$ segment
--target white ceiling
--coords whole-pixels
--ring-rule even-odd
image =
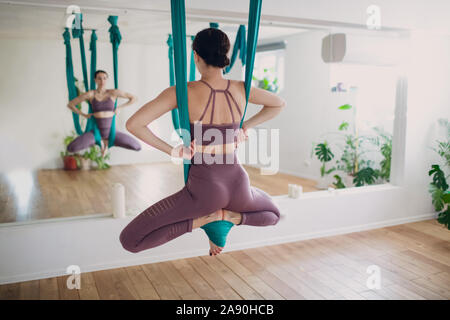
[[[109,41],[108,29],[110,25],[107,19],[110,14],[119,15],[118,25],[121,31],[123,42],[153,44],[157,45],[164,44],[167,39],[167,35],[171,32],[171,24],[170,15],[166,12],[156,12],[133,10],[108,11],[105,6],[106,1],[89,1],[90,10],[83,11],[83,27],[97,29],[98,41]],[[12,4],[0,3],[0,37],[17,38],[28,38],[61,39],[68,16],[65,11],[65,1],[56,2],[52,1],[27,1],[31,6],[21,1]],[[260,26],[259,36],[260,40],[307,31],[304,29],[266,26]],[[187,19],[186,24],[186,32],[193,35],[205,28],[209,27],[209,22]],[[219,27],[228,34],[233,43],[239,25],[220,23]],[[169,0],[162,2],[158,0],[157,3],[170,5]],[[89,36],[91,32],[86,32],[85,39]],[[168,9],[161,7],[164,11]],[[109,0],[108,4],[113,5]],[[153,9],[155,4],[153,1]]]

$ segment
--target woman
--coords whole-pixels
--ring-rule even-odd
[[[170,87],[161,92],[157,97],[140,108],[126,123],[127,129],[134,135],[154,147],[172,156],[191,160],[191,164],[186,185],[179,191],[155,203],[132,220],[121,232],[120,239],[122,246],[128,251],[137,252],[161,245],[185,233],[214,221],[225,220],[237,225],[267,226],[276,224],[280,218],[279,210],[264,191],[250,186],[248,175],[239,162],[235,148],[237,144],[245,140],[247,130],[276,116],[285,104],[284,100],[272,93],[255,87],[250,88],[249,102],[265,106],[261,111],[243,123],[242,130],[239,127],[245,105],[245,93],[244,82],[223,79],[222,69],[230,63],[227,54],[230,48],[230,41],[224,32],[214,28],[209,28],[199,32],[193,42],[194,58],[202,80],[188,82],[188,94],[189,116],[192,134],[190,147],[186,147],[182,144],[173,147],[153,134],[147,125],[162,115],[177,107],[175,86]],[[203,131],[208,130],[223,133],[226,129],[234,130],[235,136],[203,142],[203,146],[194,144],[198,139],[200,126]],[[206,155],[209,148],[211,156],[231,157],[233,163],[226,162],[207,164],[192,160]],[[210,239],[210,255],[215,255],[221,252],[222,248],[214,244]],[[217,145],[216,141],[226,142]]]
[[[136,97],[129,93],[116,89],[106,89],[106,85],[108,78],[108,74],[102,70],[95,71],[95,81],[97,86],[97,90],[91,90],[70,101],[67,106],[73,111],[87,118],[94,116],[102,138],[102,158],[108,150],[108,139],[113,116],[119,114],[119,109],[136,102]],[[74,152],[87,148],[95,144],[95,139],[93,131],[89,131],[79,136],[68,145],[67,151]],[[141,147],[140,143],[133,137],[125,133],[116,130],[116,134],[113,146],[117,146],[133,150],[139,151]],[[85,114],[75,106],[88,99],[91,102],[93,113]],[[118,97],[129,98],[128,102],[120,105],[114,111],[114,102]]]

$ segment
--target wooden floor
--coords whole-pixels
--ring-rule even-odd
[[[428,220],[419,222],[336,236],[308,240],[239,251],[226,252],[214,257],[206,256],[86,273],[81,275],[81,290],[68,290],[65,285],[67,276],[4,285],[0,286],[0,299],[215,299],[340,299],[399,300],[408,299],[417,300],[426,299],[445,300],[450,299],[450,232],[435,220]],[[366,269],[373,264],[380,268],[381,289],[370,289],[365,285],[369,275]]]
[[[0,223],[67,217],[73,217],[91,215],[102,213],[111,213],[111,186],[117,181],[125,186],[126,208],[126,213],[132,215],[138,214],[154,203],[167,196],[178,191],[184,186],[183,175],[183,167],[169,162],[146,164],[116,165],[107,170],[67,171],[62,169],[14,172],[0,175]],[[300,178],[290,175],[278,173],[274,175],[260,175],[259,169],[244,166],[250,177],[251,185],[260,188],[272,196],[288,194],[288,183],[302,184],[304,192],[316,191],[315,181]]]

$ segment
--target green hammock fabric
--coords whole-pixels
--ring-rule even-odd
[[[64,41],[66,48],[66,75],[67,83],[69,94],[69,101],[77,97],[77,91],[75,85],[75,81],[73,69],[72,55],[70,41],[70,33],[68,28],[65,28],[63,35]],[[97,144],[101,147],[101,138],[100,133],[96,125],[94,117],[90,117],[87,122],[84,133],[81,128],[79,115],[73,111],[72,113],[75,129],[78,135],[81,135],[92,130]],[[82,19],[82,15],[80,13],[80,29],[72,29],[72,34],[79,38],[80,38],[80,47],[82,58],[82,62],[86,62],[84,51],[84,41],[82,41],[82,36],[83,32],[81,23]],[[92,113],[92,106],[88,101],[89,109],[88,113]],[[87,86],[87,79],[85,79],[85,89]],[[83,69],[83,74],[85,77],[85,73]],[[87,71],[86,76],[87,78]]]
[[[95,30],[92,30],[90,44],[91,57],[90,68],[90,88],[91,90],[95,90],[95,74],[97,66],[96,67],[97,57],[97,53],[96,42],[98,38],[95,32]]]
[[[175,85],[174,64],[173,57],[173,41],[172,36],[170,33],[167,40],[168,48],[169,68],[170,86]],[[180,123],[178,107],[171,110],[171,113],[173,125],[178,135],[181,137]],[[196,69],[194,57],[194,52],[195,51],[191,50],[190,65],[190,72],[189,81],[195,81]],[[195,36],[190,36],[192,42],[194,40]]]
[[[119,88],[118,87],[118,48],[122,38],[118,26],[117,27],[118,16],[108,16],[108,20],[112,26],[109,28],[110,36],[110,41],[112,45],[113,55],[114,82],[115,89]],[[116,123],[115,119],[116,115],[114,114],[111,126],[108,144],[109,147],[112,147],[114,144],[116,133],[115,127]],[[115,103],[114,110],[116,110],[117,104],[117,97]]]
[[[187,83],[186,42],[185,17],[185,4],[184,0],[171,0],[171,12],[172,30],[174,50],[174,59],[177,103],[180,119],[180,127],[190,133],[190,126],[188,108]],[[190,160],[183,159],[184,173],[184,181],[187,181],[190,165]],[[190,145],[190,139],[189,135],[182,135],[183,143],[186,147]]]
[[[219,28],[219,24],[215,22],[210,22],[210,28]]]
[[[190,65],[190,74],[189,81],[195,81],[196,70],[195,63],[194,54],[194,50],[191,50]],[[191,36],[191,42],[193,42],[195,38],[195,36]]]
[[[75,85],[70,39],[70,33],[67,27],[63,35],[64,41],[66,48],[66,75],[69,94],[69,101],[77,97]],[[117,52],[121,39],[121,35],[117,24],[118,16],[109,16],[108,21],[112,24],[109,30],[110,34],[110,40],[112,44],[113,54],[114,82],[115,88],[118,89],[118,74],[117,76],[118,62]],[[79,38],[80,46],[80,52],[82,64],[83,80],[86,92],[89,90],[89,84],[87,74],[87,67],[84,43],[83,35],[84,31],[82,27],[82,14],[80,14],[80,28],[76,28],[72,29],[72,34],[73,38]],[[96,46],[97,36],[94,29],[91,35],[90,46],[89,48],[91,52],[90,73],[90,89],[95,91],[95,82],[94,77],[96,69],[97,51]],[[96,143],[101,148],[101,136],[94,117],[90,117],[85,128],[85,132],[93,131]],[[110,133],[108,139],[108,147],[111,148],[114,144],[116,132],[115,129],[115,114],[111,124]],[[73,112],[72,114],[76,131],[78,135],[83,134],[79,120],[79,115]],[[89,109],[89,113],[93,113],[92,104],[88,100]],[[115,110],[117,106],[117,99],[115,100]]]
[[[169,68],[170,86],[176,85],[175,84],[174,64],[173,57],[173,41],[172,36],[173,35],[169,34],[167,42],[168,48]],[[175,129],[178,135],[181,137],[180,123],[179,116],[178,108],[175,108],[171,110],[172,122]]]
[[[247,48],[246,58],[245,81],[246,99],[246,103],[242,118],[240,124],[241,129],[243,124],[246,111],[251,87],[255,56],[256,50],[259,31],[260,19],[262,3],[262,0],[250,0],[248,23]]]
[[[188,110],[187,88],[186,55],[186,43],[185,39],[186,35],[185,24],[185,0],[171,0],[171,11],[172,29],[175,64],[175,70],[176,92],[179,112],[180,114],[180,127],[190,132],[190,126]],[[260,17],[261,12],[262,0],[250,0],[248,23],[248,27],[246,61],[245,79],[246,103],[242,119],[239,126],[242,127],[248,103],[248,98],[250,92],[256,47],[258,36]],[[184,167],[184,180],[187,181],[190,161],[183,159]],[[187,137],[183,136],[183,142],[185,146],[189,146],[191,140]]]
[[[77,93],[75,85],[74,74],[73,72],[72,53],[70,41],[70,33],[68,29],[69,28],[65,28],[63,35],[64,42],[66,50],[66,80],[68,89],[69,97],[69,101],[77,97]],[[79,135],[83,133],[79,122],[79,115],[73,111],[72,113],[74,124],[76,131]]]
[[[246,34],[245,26],[240,24],[237,34],[233,49],[232,56],[230,61],[230,65],[226,67],[223,71],[223,74],[226,74],[230,72],[236,60],[238,51],[240,52],[239,57],[242,63],[242,66],[245,66],[246,54]],[[219,24],[215,22],[210,22],[210,28],[219,28]]]
[[[94,29],[93,31],[92,29],[90,44],[91,57],[90,68],[90,86],[91,90],[95,90],[95,83],[94,76],[96,69],[97,54],[96,47],[97,36]],[[96,122],[95,118],[91,117],[90,117],[87,124],[86,128],[86,132],[93,130],[94,136],[97,145],[98,144],[101,148],[101,137],[100,132],[96,124]]]
[[[245,27],[244,25],[240,25],[237,33],[235,42],[234,43],[233,50],[230,62],[230,65],[225,68],[223,73],[226,74],[230,72],[234,64],[237,57],[238,52],[239,50],[239,57],[242,63],[242,66],[245,66],[246,60],[246,50],[247,52],[246,43],[246,32]]]

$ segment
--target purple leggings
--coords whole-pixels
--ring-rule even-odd
[[[208,215],[222,208],[242,214],[242,225],[261,226],[276,225],[280,218],[280,212],[267,193],[250,185],[249,176],[239,162],[235,150],[233,163],[191,164],[186,185],[179,191],[153,204],[133,219],[122,231],[119,238],[123,248],[131,252],[135,253],[161,245],[188,232],[192,232],[193,220],[200,217]]]
[[[67,147],[67,152],[76,152],[82,150],[91,146],[95,144],[95,138],[93,132],[89,131],[79,136],[72,141]],[[116,134],[114,144],[114,146],[122,147],[128,149],[139,151],[141,147],[140,143],[136,139],[129,135],[120,131],[116,130]],[[96,118],[97,125],[99,129],[101,137],[106,140],[109,136],[112,118]]]

